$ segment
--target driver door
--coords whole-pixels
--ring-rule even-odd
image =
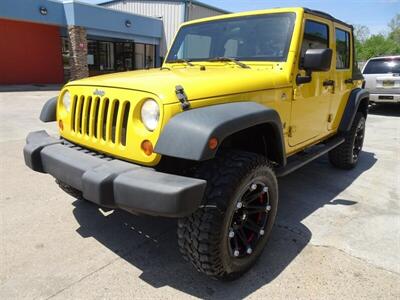
[[[318,72],[312,72],[312,80],[308,83],[298,85],[295,84],[292,106],[291,117],[289,132],[289,145],[292,147],[302,147],[302,144],[309,144],[321,137],[326,131],[327,121],[332,91],[333,87],[329,85],[332,72],[332,68],[328,71]],[[330,33],[331,22],[327,20],[310,17],[304,21],[304,31],[299,58],[299,74],[305,76],[305,71],[301,69],[302,60],[307,49],[323,49],[330,48],[331,44],[329,31]]]

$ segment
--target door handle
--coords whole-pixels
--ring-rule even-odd
[[[334,86],[335,85],[335,81],[333,80],[326,80],[323,82],[323,86],[325,87],[330,86]]]
[[[344,80],[345,84],[353,84],[354,80],[352,78],[348,78],[350,79],[346,79],[345,82]]]

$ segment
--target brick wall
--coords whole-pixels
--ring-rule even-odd
[[[70,62],[69,60],[70,66],[70,80],[74,80],[84,78],[89,76],[87,61],[87,36],[86,31],[84,28],[77,26],[68,26],[68,32],[70,44]]]

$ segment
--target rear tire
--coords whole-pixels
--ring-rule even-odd
[[[178,221],[178,241],[180,250],[186,260],[190,261],[199,271],[217,279],[232,280],[237,278],[250,269],[262,252],[270,235],[276,215],[278,203],[278,187],[276,178],[271,166],[265,157],[256,154],[239,151],[229,151],[201,165],[196,172],[196,177],[207,180],[207,186],[202,207],[190,216]]]
[[[365,119],[364,115],[360,112],[358,112],[355,117],[351,128],[346,134],[344,143],[343,143],[334,149],[329,152],[329,159],[332,165],[338,168],[345,169],[352,169],[357,165],[360,153],[361,153],[363,145],[365,133]]]

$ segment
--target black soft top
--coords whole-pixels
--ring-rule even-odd
[[[317,16],[322,17],[328,19],[337,23],[339,23],[348,27],[351,29],[353,29],[353,26],[342,21],[337,19],[331,15],[327,13],[321,11],[309,9],[310,8],[303,8],[304,10],[304,12]]]

